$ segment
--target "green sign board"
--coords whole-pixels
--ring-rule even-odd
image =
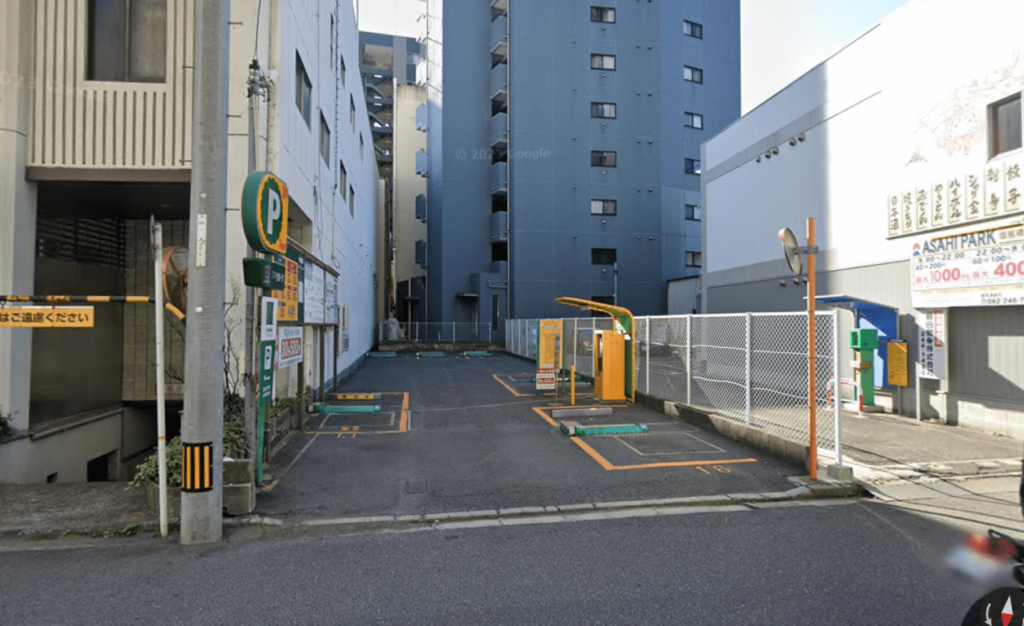
[[[261,341],[259,348],[259,360],[260,364],[259,383],[257,394],[257,427],[256,432],[257,436],[256,453],[256,483],[262,483],[262,463],[265,440],[265,425],[268,411],[272,403],[274,372],[274,361],[276,341]]]
[[[244,258],[243,265],[244,285],[251,287],[278,290],[285,288],[285,266],[266,259],[256,258]]]
[[[283,182],[270,172],[261,171],[251,173],[244,184],[242,198],[242,216],[244,233],[250,246],[257,252],[284,254],[287,250],[288,188]]]

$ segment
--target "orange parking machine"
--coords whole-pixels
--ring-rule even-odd
[[[596,398],[605,401],[617,401],[626,400],[625,391],[625,358],[626,348],[625,335],[615,331],[595,331],[594,366],[594,387]]]

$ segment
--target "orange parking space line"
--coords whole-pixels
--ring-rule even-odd
[[[559,424],[547,415],[541,408],[537,407],[533,407],[533,410],[552,426],[559,427]]]
[[[588,444],[577,437],[570,437],[571,440],[592,458],[598,462],[604,469],[610,471],[616,469],[618,469],[608,461]]]
[[[403,395],[403,399],[401,417],[400,421],[399,432],[405,433],[408,429],[408,419],[409,397],[409,393],[405,392]]]
[[[494,374],[493,378],[503,386],[516,397],[522,397],[527,394],[522,394],[516,391],[511,387],[499,378],[498,374]]]
[[[685,467],[708,466],[734,464],[753,463],[758,463],[757,459],[751,458],[746,459],[714,460],[675,462],[667,462],[637,465],[619,466],[614,466],[608,469],[615,470],[628,470],[657,468],[676,467]]]

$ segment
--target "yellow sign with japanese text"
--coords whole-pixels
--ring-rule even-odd
[[[90,328],[94,326],[94,307],[89,306],[77,307],[33,306],[18,306],[20,307],[4,308],[0,309],[0,327],[15,328]]]
[[[908,374],[908,344],[904,342],[888,342],[888,381],[890,385],[900,387],[909,387]]]
[[[564,342],[563,329],[563,320],[539,320],[538,345],[538,369],[546,369],[557,370],[562,369],[562,359]]]

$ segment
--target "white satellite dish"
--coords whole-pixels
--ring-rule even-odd
[[[795,277],[801,276],[803,271],[803,260],[801,255],[796,237],[792,231],[788,228],[782,228],[778,234],[778,238],[782,243],[784,255],[788,265],[792,273]]]

